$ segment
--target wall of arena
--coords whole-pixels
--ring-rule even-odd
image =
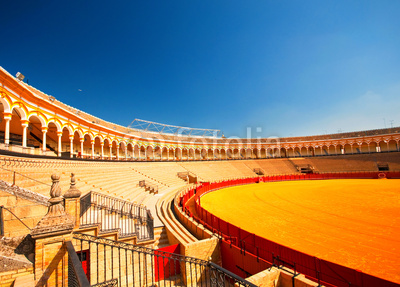
[[[69,106],[17,79],[0,67],[0,149],[31,154],[59,157],[76,157],[96,159],[166,161],[177,161],[243,159],[260,159],[276,157],[296,157],[347,154],[399,151],[400,128],[394,128],[368,131],[304,137],[251,139],[199,137],[191,137],[142,131],[121,126],[105,121]]]

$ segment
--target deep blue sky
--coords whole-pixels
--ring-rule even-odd
[[[0,52],[0,65],[14,75],[19,71],[25,75],[31,85],[65,103],[106,120],[127,126],[136,118],[176,125],[221,129],[227,137],[234,136],[246,137],[248,126],[252,131],[251,137],[307,135],[400,126],[400,1],[243,1],[196,1],[192,0],[174,1],[17,1],[3,0],[0,6],[1,39]]]

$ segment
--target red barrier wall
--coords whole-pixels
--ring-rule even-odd
[[[157,282],[160,280],[168,279],[170,276],[174,276],[180,273],[180,264],[179,260],[168,259],[172,256],[168,253],[180,254],[180,248],[179,243],[175,245],[167,246],[154,251],[155,257],[154,267],[155,281]]]
[[[363,273],[357,270],[353,269],[317,258],[276,243],[241,229],[215,216],[201,207],[199,198],[206,193],[229,186],[260,182],[294,180],[314,180],[333,179],[356,178],[360,179],[395,178],[400,178],[400,172],[352,172],[347,173],[303,174],[279,176],[268,176],[210,183],[203,183],[183,195],[182,205],[184,210],[186,202],[193,196],[195,196],[195,208],[198,216],[194,219],[201,223],[210,230],[221,235],[223,238],[221,245],[221,249],[223,262],[223,267],[240,276],[247,277],[263,270],[274,264],[283,265],[303,274],[308,278],[320,282],[325,285],[330,286],[348,287],[348,286],[371,287],[379,286],[386,287],[400,286],[400,285],[392,282]]]

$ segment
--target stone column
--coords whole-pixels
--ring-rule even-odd
[[[109,147],[109,159],[112,159],[112,144],[110,144]]]
[[[80,138],[80,144],[81,158],[83,158],[84,152],[84,145],[83,147],[84,142],[84,138]]]
[[[4,141],[6,148],[9,144],[10,132],[10,123],[12,116],[12,114],[10,113],[4,113],[5,127],[5,134]]]
[[[69,135],[70,143],[70,158],[74,157],[73,156],[73,143],[74,135],[70,136]]]
[[[104,159],[104,142],[100,143],[101,147],[101,159]]]
[[[116,151],[116,159],[119,160],[119,146],[117,146]]]
[[[21,120],[21,124],[23,129],[23,134],[22,147],[25,148],[27,147],[27,129],[29,122],[30,121],[25,120]]]
[[[48,213],[42,218],[31,232],[31,236],[35,239],[35,263],[34,267],[35,281],[35,286],[68,286],[68,253],[66,247],[66,241],[71,241],[74,222],[70,215],[66,214],[62,204],[63,200],[61,196],[61,189],[59,183],[59,176],[54,174],[51,177],[53,182],[51,187]]]
[[[42,148],[43,154],[46,154],[46,138],[47,138],[46,136],[48,128],[46,127],[42,127],[43,138],[42,141]]]
[[[94,158],[94,146],[95,142],[93,139],[91,142],[91,157]]]
[[[62,130],[60,133],[58,130],[57,134],[58,140],[58,157],[61,157],[62,153]]]

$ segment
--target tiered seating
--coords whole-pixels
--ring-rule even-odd
[[[391,153],[387,154],[383,153],[381,154],[369,154],[347,155],[335,156],[329,157],[309,158],[309,160],[318,172],[335,172],[358,171],[378,171],[377,162],[385,163],[389,163],[389,170],[399,170],[400,168],[399,162],[400,158],[398,153]]]
[[[247,161],[218,161],[216,162],[183,162],[179,164],[189,171],[197,175],[200,180],[207,181],[215,181],[227,179],[239,178],[248,177],[253,177],[257,175],[244,163]]]
[[[184,186],[186,183],[181,179],[177,176],[178,172],[185,172],[186,170],[175,162],[155,162],[150,164],[142,163],[132,164],[132,169],[141,174],[145,175],[149,178],[157,182],[162,185],[169,187],[175,186],[177,187]]]
[[[296,169],[294,164],[287,159],[271,159],[267,160],[254,160],[246,161],[246,163],[252,170],[255,168],[260,168],[264,171],[265,175],[269,175],[288,174],[298,173],[297,169]]]
[[[12,171],[16,171],[15,180],[17,185],[39,193],[48,196],[51,182],[50,175],[56,173],[61,174],[60,185],[63,192],[68,190],[70,182],[70,173],[75,173],[77,181],[77,185],[83,195],[92,190],[101,193],[132,201],[139,201],[143,200],[143,195],[148,196],[143,189],[138,186],[139,181],[144,179],[144,176],[133,171],[129,163],[87,162],[52,160],[43,159],[37,160],[28,160],[16,158],[5,157],[1,157],[1,164],[0,175],[5,181],[12,182],[14,175]]]
[[[390,171],[400,170],[400,153],[375,153],[371,154],[340,155],[336,156],[322,157],[296,158],[289,159],[296,165],[310,165],[314,167],[315,172],[334,172],[369,171],[378,171],[378,164],[388,165]]]

